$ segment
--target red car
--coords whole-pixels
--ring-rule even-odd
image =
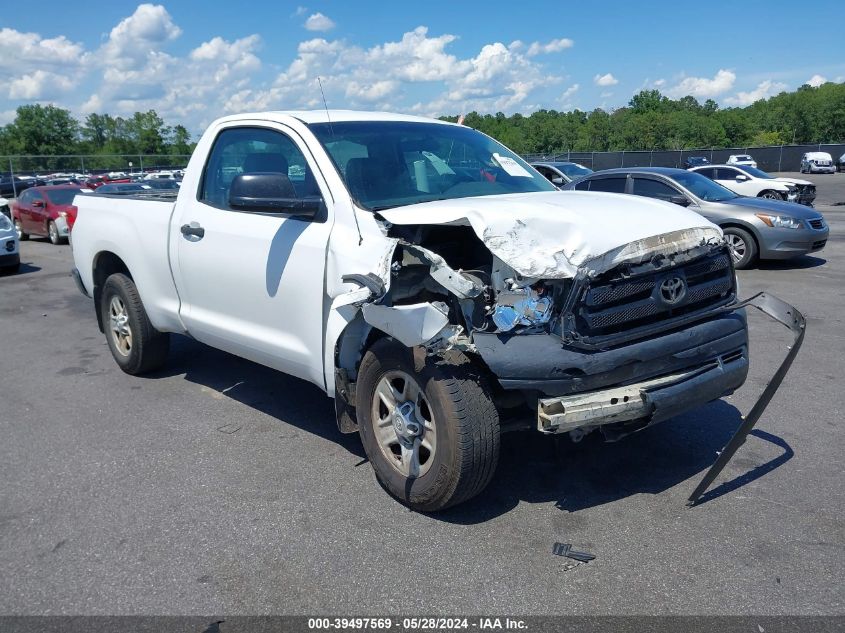
[[[133,182],[129,176],[111,179],[107,176],[93,176],[86,181],[85,184],[89,189],[95,190],[104,184],[119,183],[128,183]]]
[[[75,197],[83,191],[79,185],[34,186],[23,192],[12,204],[12,218],[20,240],[26,240],[31,235],[47,236],[54,245],[66,242],[77,215],[77,207],[72,204]]]

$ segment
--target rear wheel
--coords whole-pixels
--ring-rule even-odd
[[[50,241],[53,245],[57,245],[61,243],[61,238],[57,227],[55,223],[51,220],[48,224],[48,236]]]
[[[728,227],[723,230],[725,239],[729,247],[734,264],[736,269],[743,269],[747,268],[756,260],[758,249],[755,241],[753,237],[749,232],[739,228],[733,227]]]
[[[497,411],[481,378],[474,373],[467,358],[459,353],[448,353],[446,359],[427,357],[419,371],[415,367],[412,351],[390,338],[377,341],[365,355],[361,365],[357,388],[357,414],[362,442],[377,478],[390,494],[417,510],[437,511],[462,502],[480,493],[489,482],[497,465],[499,449],[499,424]]]
[[[14,222],[15,230],[16,230],[19,241],[25,241],[29,239],[29,234],[25,233],[22,228],[21,222],[17,218]]]
[[[156,330],[150,322],[133,281],[125,274],[117,273],[108,277],[103,287],[100,303],[102,321],[110,350],[115,360],[122,370],[128,374],[137,375],[152,371],[159,368],[165,364],[169,349],[169,335]]]

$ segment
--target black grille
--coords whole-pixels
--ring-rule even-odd
[[[585,339],[610,336],[632,331],[638,328],[661,323],[671,324],[673,320],[703,312],[715,306],[726,304],[735,298],[734,277],[729,255],[725,249],[685,264],[661,271],[626,277],[621,276],[618,271],[611,271],[595,279],[583,292],[580,303],[576,304],[574,312],[576,330],[579,336]],[[661,284],[676,277],[684,281],[685,292],[678,302],[671,304],[661,293]]]
[[[810,226],[814,229],[820,229],[824,228],[824,223],[822,219],[811,219],[813,220],[809,220],[809,222]]]
[[[822,248],[826,245],[826,240],[821,240],[813,242],[812,246],[812,250],[818,250]]]

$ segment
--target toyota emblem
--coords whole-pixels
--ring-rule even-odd
[[[684,280],[679,277],[669,277],[660,284],[659,291],[662,301],[666,304],[671,306],[680,303],[685,297],[687,288]]]

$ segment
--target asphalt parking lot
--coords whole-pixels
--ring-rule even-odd
[[[845,205],[845,174],[810,176],[820,189],[817,204],[832,228],[826,250],[794,261],[766,265],[738,274],[743,297],[765,288],[804,311],[808,324],[804,348],[754,433],[720,477],[705,503],[688,510],[685,500],[786,353],[790,332],[759,314],[751,314],[752,374],[739,393],[611,445],[591,437],[573,448],[530,433],[504,435],[499,470],[487,491],[467,504],[437,515],[414,514],[390,498],[377,484],[357,436],[342,436],[336,429],[331,402],[315,387],[179,336],[174,342],[167,370],[146,378],[133,378],[119,371],[96,324],[92,302],[79,294],[69,276],[71,249],[38,238],[22,244],[22,272],[0,280],[0,614],[489,614],[844,614],[841,574],[845,564],[845,489],[842,485],[845,333]],[[595,554],[595,561],[579,565],[551,554],[555,540]]]

